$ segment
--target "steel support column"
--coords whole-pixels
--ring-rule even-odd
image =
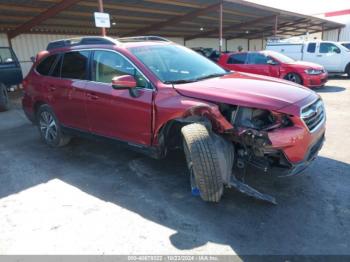
[[[221,52],[223,49],[223,2],[221,1],[219,12],[219,51]]]
[[[274,31],[274,36],[276,37],[277,36],[278,28],[278,17],[276,14],[275,18]]]
[[[99,12],[103,13],[104,11],[103,4],[103,0],[98,0],[99,10]],[[106,36],[106,28],[101,28],[101,32],[102,36]]]

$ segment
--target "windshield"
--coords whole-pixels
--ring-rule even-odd
[[[11,50],[8,48],[0,48],[0,64],[13,63],[14,61]]]
[[[199,54],[187,48],[176,45],[151,45],[153,46],[134,47],[129,50],[156,75],[163,83],[182,83],[198,81],[207,78],[219,76],[223,75],[227,73],[224,69],[217,65],[213,62]]]
[[[276,52],[269,51],[264,53],[267,55],[269,55],[273,57],[283,63],[291,63],[295,62],[295,60],[287,56],[277,52]]]

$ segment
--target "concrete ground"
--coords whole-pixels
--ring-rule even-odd
[[[261,191],[268,192],[276,197],[279,203],[276,207],[257,201],[227,189],[220,204],[208,204],[191,195],[183,155],[176,152],[163,161],[153,160],[123,147],[77,138],[69,146],[59,149],[49,148],[40,141],[37,129],[25,119],[17,100],[9,112],[0,113],[0,254],[218,254],[350,254],[350,108],[350,80],[335,79],[316,91],[324,98],[328,115],[327,141],[318,158],[302,176],[274,180],[258,174],[250,174],[249,180],[254,180]]]

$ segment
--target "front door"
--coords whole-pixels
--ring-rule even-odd
[[[274,77],[279,77],[279,67],[278,63],[273,65],[268,63],[268,61],[272,59],[264,54],[252,52],[248,54],[247,59],[245,64],[246,72],[262,75]]]
[[[151,116],[152,112],[152,103],[153,89],[151,84],[129,60],[122,55],[114,51],[98,50],[93,53],[91,65],[91,73],[92,81],[86,85],[86,108],[91,132],[104,136],[143,145],[150,145],[152,132],[152,120]],[[138,84],[138,91],[136,96],[132,96],[129,90],[119,90],[113,89],[111,82],[113,77],[127,74],[134,75]]]
[[[314,62],[324,66],[328,72],[339,72],[343,70],[340,66],[342,62],[342,56],[341,51],[337,46],[332,43],[323,42],[319,44],[319,46],[315,61]]]

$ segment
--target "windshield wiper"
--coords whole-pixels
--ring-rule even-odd
[[[211,74],[201,77],[200,77],[194,80],[197,81],[198,81],[211,78],[223,76],[229,73],[214,73],[216,74]]]
[[[219,77],[227,74],[231,72],[226,72],[228,73],[221,73],[211,74],[201,77],[200,77],[193,79],[189,79],[185,80],[185,79],[170,81],[166,81],[163,83],[168,84],[179,84],[195,82],[206,79],[210,78]]]
[[[166,81],[163,83],[168,84],[177,84],[190,83],[196,81],[196,79],[192,79],[184,80],[186,79],[182,79],[180,80]]]

